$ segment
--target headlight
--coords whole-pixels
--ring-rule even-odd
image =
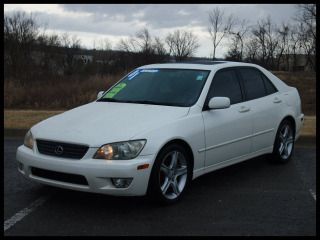
[[[118,160],[125,160],[132,159],[138,156],[139,154],[142,150],[146,142],[146,140],[134,140],[132,141],[120,142],[107,144],[100,147],[97,151],[94,156],[95,159]]]
[[[26,134],[24,140],[24,145],[29,148],[32,149],[33,149],[34,141],[31,131],[29,130]]]

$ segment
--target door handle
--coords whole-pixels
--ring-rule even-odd
[[[246,112],[250,111],[250,108],[246,106],[241,106],[239,110],[240,113]]]
[[[274,103],[279,103],[283,101],[279,98],[277,97],[276,96],[273,100]]]

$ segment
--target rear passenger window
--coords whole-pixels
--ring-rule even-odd
[[[259,71],[249,68],[240,68],[239,71],[243,80],[244,85],[246,93],[246,100],[250,100],[262,97],[266,95],[266,92],[263,80]]]
[[[273,93],[277,92],[277,89],[275,87],[267,77],[262,74],[261,75],[262,79],[263,78],[265,85],[267,93],[267,95],[273,94]]]
[[[242,95],[240,85],[235,73],[234,70],[221,70],[223,71],[218,71],[215,75],[210,89],[208,95],[207,101],[208,101],[213,97],[226,97],[230,98],[230,104],[233,104],[238,103],[242,101]]]

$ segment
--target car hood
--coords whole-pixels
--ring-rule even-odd
[[[37,124],[30,129],[35,138],[60,141],[74,143],[85,144],[91,147],[99,147],[104,144],[114,142],[130,140],[136,135],[143,131],[150,130],[156,127],[187,115],[190,107],[179,107],[156,105],[125,103],[103,102],[92,102],[47,119]]]

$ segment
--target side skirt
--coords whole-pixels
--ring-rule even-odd
[[[255,152],[244,155],[234,158],[215,164],[202,168],[198,169],[193,171],[193,180],[198,177],[207,173],[226,167],[243,161],[248,160],[255,157],[265,154],[270,153],[273,151],[273,145],[266,148],[259,150]]]

